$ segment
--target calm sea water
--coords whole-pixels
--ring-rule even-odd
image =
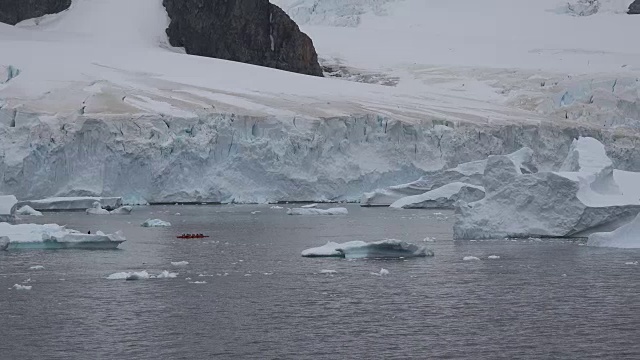
[[[136,208],[131,216],[88,216],[81,213],[54,213],[28,221],[60,223],[79,230],[123,231],[129,240],[117,251],[14,251],[0,253],[0,359],[448,359],[640,359],[640,266],[626,263],[640,261],[640,251],[590,248],[575,242],[547,240],[452,241],[453,213],[444,211],[397,211],[382,208],[364,209],[349,205],[349,216],[289,216],[268,206],[154,206]],[[437,255],[432,258],[387,261],[375,260],[307,259],[300,256],[301,250],[331,241],[375,240],[395,238],[428,245]],[[156,273],[167,270],[178,273],[177,278],[130,281],[105,279],[112,273],[135,270]],[[172,222],[172,228],[143,228],[138,225],[147,218],[158,218]],[[185,232],[207,233],[212,238],[201,240],[181,240],[174,237]],[[31,291],[8,289],[30,279]],[[170,265],[178,260],[190,262],[182,268]],[[464,256],[477,256],[481,261],[463,261]],[[390,271],[387,276],[376,276],[382,267]],[[321,274],[321,270],[336,270],[335,275]],[[29,270],[36,265],[44,266],[43,270]],[[500,259],[488,259],[488,255],[499,255]],[[422,242],[427,236],[436,242]]]

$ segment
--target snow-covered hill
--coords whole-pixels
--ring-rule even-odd
[[[636,132],[602,132],[602,124],[634,126],[638,100],[637,81],[640,52],[629,43],[628,36],[638,31],[639,20],[611,12],[580,18],[554,11],[563,2],[510,0],[465,1],[423,0],[319,2],[327,15],[346,9],[361,18],[356,27],[304,26],[327,64],[339,67],[363,80],[378,75],[398,78],[396,87],[312,77],[243,64],[188,55],[167,45],[165,33],[168,19],[161,0],[74,0],[69,11],[23,22],[16,27],[0,24],[0,48],[12,50],[0,52],[0,193],[14,193],[21,199],[65,195],[121,195],[155,201],[260,201],[357,199],[362,192],[415,179],[425,170],[516,150],[523,145],[533,148],[547,168],[560,162],[577,133],[607,139],[608,149],[621,168],[640,168]],[[286,10],[295,9],[299,2],[279,0]],[[312,16],[308,23],[327,23]]]

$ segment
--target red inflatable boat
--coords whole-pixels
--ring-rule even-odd
[[[177,236],[177,238],[182,239],[194,239],[209,238],[209,236],[206,236],[202,234],[182,234],[184,235]]]

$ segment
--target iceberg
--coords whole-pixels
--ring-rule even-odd
[[[503,156],[489,156],[483,179],[486,195],[484,199],[469,204],[461,203],[456,210],[456,221],[454,225],[454,239],[480,239],[513,237],[518,238],[534,236],[539,237],[583,237],[595,232],[612,230],[633,219],[640,211],[640,200],[625,192],[627,185],[621,188],[616,181],[616,173],[613,169],[611,160],[607,157],[603,145],[593,138],[580,138],[573,142],[568,156],[558,172],[542,172],[534,174],[521,174],[511,160]],[[626,174],[626,178],[634,178]]]
[[[92,215],[108,215],[111,213],[107,210],[103,209],[100,203],[100,202],[95,201],[90,209],[86,209],[86,213]]]
[[[5,236],[0,236],[0,251],[5,251],[9,248],[8,247],[10,241],[9,237]]]
[[[20,215],[29,216],[42,216],[42,213],[32,208],[28,205],[24,205],[16,211],[16,214]]]
[[[393,208],[414,209],[418,208],[431,209],[453,209],[456,202],[463,201],[467,203],[480,200],[485,196],[484,187],[458,182],[454,182],[423,194],[405,197],[398,200],[389,206]]]
[[[114,234],[105,234],[99,231],[95,234],[87,234],[72,230],[56,224],[36,225],[38,224],[23,224],[13,225],[6,223],[0,223],[0,234],[9,239],[6,249],[10,250],[21,249],[115,249],[126,240],[119,231]]]
[[[361,206],[388,206],[400,199],[405,197],[419,195],[442,187],[451,183],[457,182],[479,186],[483,184],[484,172],[488,160],[479,160],[461,164],[453,168],[433,171],[426,174],[416,181],[409,183],[376,190],[363,195],[360,202]],[[524,147],[519,150],[506,156],[511,160],[521,173],[532,173],[537,172],[537,165],[533,158],[533,150],[527,147]]]
[[[640,248],[640,214],[634,220],[626,224],[611,232],[592,233],[588,238],[587,245],[597,247],[628,248]]]
[[[298,208],[288,209],[287,214],[290,215],[348,215],[348,209],[341,207],[337,208],[326,209],[308,208]]]
[[[404,258],[434,256],[433,252],[421,246],[395,239],[390,239],[373,242],[355,241],[341,243],[329,242],[322,246],[305,250],[300,254],[304,257],[336,257],[352,259],[367,258]]]
[[[172,223],[164,221],[163,221],[159,219],[148,219],[140,225],[143,227],[170,227]]]
[[[27,205],[39,211],[73,210],[85,210],[93,207],[94,202],[98,202],[106,209],[116,209],[122,205],[122,197],[54,197],[38,200],[19,201],[19,206]]]
[[[133,207],[131,206],[122,206],[109,212],[112,215],[129,215],[133,209]],[[180,213],[176,214],[179,215],[179,214]]]
[[[0,196],[0,221],[11,221],[14,219],[17,206],[17,200],[15,196],[11,195]]]

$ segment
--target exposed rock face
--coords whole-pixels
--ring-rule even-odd
[[[24,20],[39,17],[48,14],[52,14],[60,12],[69,8],[72,0],[0,0],[0,22],[14,25]]]
[[[629,7],[628,15],[629,14],[640,14],[640,0],[635,0]]]
[[[208,1],[196,0],[164,0],[163,3],[171,20],[167,33],[171,45],[185,48],[188,54],[218,58],[280,69],[309,75],[322,76],[322,72],[312,40],[306,34],[302,33],[294,21],[277,6],[270,4],[268,0],[212,0]]]

